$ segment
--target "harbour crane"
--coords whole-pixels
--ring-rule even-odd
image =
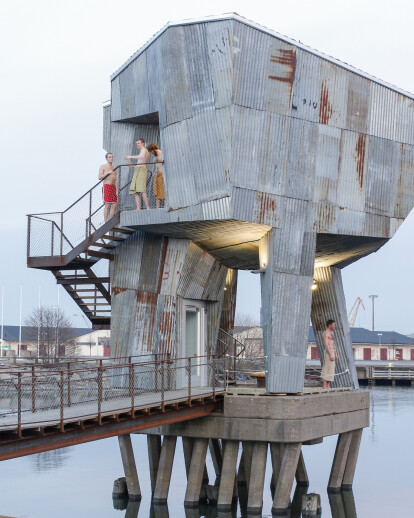
[[[348,314],[348,319],[350,327],[354,327],[358,311],[360,306],[365,310],[365,307],[362,298],[358,297],[357,297],[351,309]]]

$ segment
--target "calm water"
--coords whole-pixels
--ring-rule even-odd
[[[246,516],[239,508],[232,513],[217,513],[214,508],[186,511],[183,506],[185,487],[185,475],[181,443],[177,442],[177,450],[172,477],[168,507],[151,508],[148,466],[145,437],[134,435],[133,440],[143,498],[140,504],[130,505],[127,510],[114,510],[111,494],[114,479],[123,475],[117,439],[113,438],[78,446],[17,459],[0,463],[0,515],[15,517],[42,518],[70,517],[107,518],[162,518],[237,517]],[[414,412],[414,387],[375,387],[371,389],[371,426],[364,431],[353,491],[329,497],[326,491],[335,446],[336,438],[328,438],[320,445],[303,447],[310,482],[309,492],[316,492],[322,496],[322,518],[388,518],[392,516],[406,517],[413,516],[411,496],[414,486],[412,479]],[[268,469],[265,484],[263,516],[271,516],[270,473]],[[211,484],[214,480],[212,464],[208,464]],[[299,518],[300,514],[293,511],[291,517]]]

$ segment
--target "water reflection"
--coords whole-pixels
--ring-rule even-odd
[[[62,448],[62,449],[43,452],[30,456],[31,463],[34,471],[37,472],[45,472],[54,470],[63,466],[70,457],[70,448]]]
[[[336,493],[328,493],[329,502],[331,510],[332,518],[357,518],[356,508],[355,503],[354,496],[352,491],[343,491]]]

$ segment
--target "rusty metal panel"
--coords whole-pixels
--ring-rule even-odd
[[[316,202],[325,201],[336,205],[337,180],[338,176],[340,150],[341,134],[341,130],[338,128],[320,125],[315,167],[315,175],[313,200]]]
[[[154,326],[153,343],[153,352],[166,355],[169,354],[174,358],[176,355],[176,327],[177,323],[176,316],[176,299],[172,296],[164,296],[160,295],[157,300],[156,317],[156,325]]]
[[[127,119],[136,115],[135,96],[136,90],[132,64],[125,69],[119,77],[120,88],[121,102],[121,119]]]
[[[231,215],[233,219],[243,221],[250,221],[253,216],[254,209],[255,203],[255,195],[256,191],[249,189],[245,189],[237,187],[233,187],[232,191],[231,200]]]
[[[187,171],[190,170],[194,177],[195,186],[197,195],[195,200],[189,202],[188,197],[186,205],[190,205],[200,201],[205,201],[219,198],[225,196],[227,192],[225,169],[222,159],[222,154],[219,152],[221,144],[219,137],[218,126],[215,111],[205,111],[195,116],[187,121],[187,129],[189,140],[187,145],[191,151],[189,164],[187,163]],[[195,157],[203,157],[203,160],[195,160]]]
[[[224,295],[224,289],[226,280],[227,272],[227,267],[221,265],[219,261],[215,261],[207,282],[206,287],[202,295],[202,300],[217,301],[223,301]]]
[[[271,37],[259,30],[253,29],[244,23],[234,22],[233,27],[233,53],[234,57],[233,62],[234,69],[233,74],[233,81],[234,103],[246,107],[261,110],[265,110],[266,106],[266,87],[269,80],[264,72],[268,67],[270,56]]]
[[[296,49],[293,45],[288,44],[276,38],[272,38],[270,44],[270,55],[268,59],[267,69],[263,70],[261,74],[265,73],[267,77],[266,86],[266,98],[265,105],[267,110],[271,112],[286,115],[291,114],[292,104],[292,92],[295,80],[297,62]]]
[[[363,233],[363,235],[373,237],[387,238],[391,237],[390,230],[390,217],[382,216],[378,214],[370,213],[365,213],[365,223]]]
[[[414,147],[403,143],[400,147],[400,157],[398,185],[397,197],[394,212],[394,216],[398,218],[403,218],[407,216],[414,204]]]
[[[220,325],[220,319],[222,312],[223,302],[207,302],[207,343],[207,347],[206,354],[213,354],[216,352],[216,348],[218,336]]]
[[[363,134],[367,133],[369,125],[370,88],[370,84],[369,80],[358,75],[351,73],[348,80],[348,96],[347,109],[346,128]]]
[[[364,228],[365,224],[365,213],[362,211],[351,210],[346,208],[339,207],[339,210],[336,211],[336,230],[338,234],[349,235],[354,235],[358,236],[363,235]]]
[[[161,53],[165,36],[161,35],[158,41],[148,47],[145,53],[146,57],[147,74],[148,82],[148,109],[149,113],[159,112],[159,121],[160,127],[165,127],[166,123],[166,117],[165,110],[163,106],[162,95],[162,78],[164,74],[161,62]]]
[[[230,218],[230,197],[219,198],[220,199],[202,203],[202,212],[204,220],[224,220]]]
[[[297,48],[296,55],[296,61],[295,80],[292,92],[292,116],[305,120],[315,122],[319,122],[319,110],[321,83],[320,79],[321,67],[321,59],[309,52]]]
[[[320,79],[321,85],[319,103],[319,124],[334,126],[338,128],[343,128],[346,126],[348,94],[348,83],[349,73],[340,67],[327,61],[323,60],[321,64],[320,75]]]
[[[197,299],[201,299],[208,282],[209,276],[215,262],[215,258],[193,243],[190,243],[182,270],[182,274],[176,294],[184,298]]]
[[[121,119],[121,101],[120,82],[120,78],[116,76],[116,78],[112,80],[111,87],[111,121],[116,121]]]
[[[144,233],[139,231],[138,231],[121,244],[117,249],[114,255],[114,259],[112,269],[111,283],[112,287],[112,292],[116,294],[117,290],[130,289],[137,289],[138,287],[143,249],[144,237]]]
[[[164,295],[173,296],[177,293],[179,283],[186,255],[190,242],[189,240],[181,239],[169,239],[164,261],[160,289],[160,293]]]
[[[150,100],[149,89],[151,84],[151,90],[153,90],[153,82],[155,70],[148,71],[147,66],[147,53],[142,53],[130,66],[132,73],[132,80],[133,88],[132,95],[134,95],[134,116],[137,116],[158,111],[157,109],[150,109]],[[122,91],[122,81],[121,83],[121,93]]]
[[[166,125],[169,125],[192,116],[192,103],[190,89],[190,80],[186,55],[186,37],[184,27],[171,27],[163,36],[159,41],[161,45],[159,59],[162,75],[161,87],[162,102],[166,118]]]
[[[396,115],[396,141],[403,143],[414,144],[414,104],[413,100],[402,95],[397,93],[396,96],[397,96]]]
[[[118,357],[139,354],[141,351],[137,349],[137,330],[134,324],[136,309],[136,305],[135,290],[126,289],[121,291],[113,292],[111,299],[111,356]]]
[[[219,152],[220,150],[223,166],[227,192],[229,194],[231,190],[231,179],[230,175],[232,164],[232,121],[233,107],[226,107],[228,108],[217,109],[215,112],[217,123],[217,133],[219,140]]]
[[[365,208],[366,212],[373,212],[391,216],[393,215],[397,194],[397,183],[399,175],[400,155],[400,148],[399,144],[395,142],[374,137],[370,138],[365,188],[366,198]]]
[[[363,212],[365,207],[365,176],[369,152],[369,140],[365,134],[348,131],[342,131],[341,140],[341,151],[339,165],[339,172],[337,186],[336,199],[337,203],[341,210],[345,208]]]
[[[205,26],[208,54],[211,70],[212,85],[214,92],[215,107],[220,108],[228,106],[232,103],[233,95],[233,21],[222,21],[224,22],[208,23]]]
[[[167,240],[161,236],[149,233],[144,233],[141,246],[145,247],[145,252],[141,260],[139,276],[138,290],[155,293],[159,291],[159,287],[161,282],[162,267],[162,263],[164,259],[167,245]]]
[[[371,83],[370,112],[370,121],[369,134],[387,139],[394,140],[396,135],[397,96],[395,92],[386,87],[375,83]]]
[[[111,105],[109,104],[103,107],[103,149],[107,151],[108,152],[110,152],[111,148]]]
[[[136,335],[136,354],[143,354],[153,352],[154,343],[153,338],[154,332],[156,328],[156,315],[158,295],[159,294],[135,290],[135,313],[133,323]],[[128,326],[132,326],[130,322]]]
[[[194,115],[207,110],[213,110],[215,106],[209,59],[209,50],[207,45],[206,28],[205,24],[196,24],[185,27],[185,38],[189,75],[193,113]]]
[[[189,136],[187,128],[187,121],[185,120],[173,125],[167,127],[161,132],[161,136],[164,147],[164,155],[166,174],[165,179],[166,191],[168,194],[168,206],[172,209],[193,205],[197,203],[197,195],[195,179],[195,158],[191,151],[189,144]]]

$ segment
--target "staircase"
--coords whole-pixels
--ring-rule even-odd
[[[99,221],[103,214],[103,205],[101,195],[101,181],[63,212],[28,215],[28,232],[27,263],[28,267],[52,271],[57,283],[63,287],[91,322],[94,329],[110,328],[111,296],[109,270],[109,263],[114,257],[113,251],[134,233],[132,229],[120,227],[119,211],[106,224]]]

